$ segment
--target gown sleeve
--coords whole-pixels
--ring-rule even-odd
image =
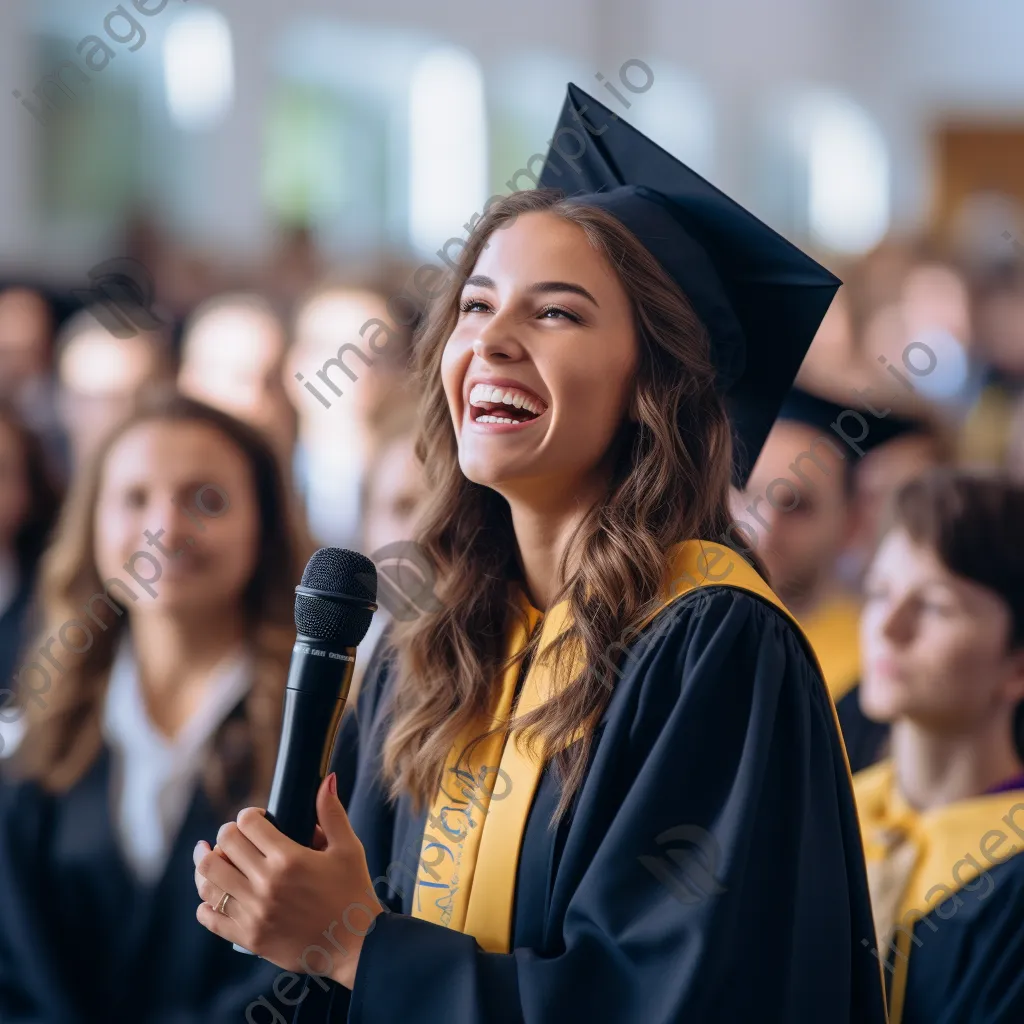
[[[381,914],[362,948],[353,990],[334,1000],[327,1020],[382,1024],[556,1024],[576,1020],[644,1024],[734,1021],[884,1024],[879,967],[859,946],[872,933],[863,863],[849,781],[827,692],[793,628],[776,610],[746,593],[720,589],[686,598],[674,624],[634,662],[616,686],[628,686],[633,713],[627,727],[603,734],[600,747],[612,743],[622,772],[591,773],[578,798],[567,844],[575,833],[594,839],[595,852],[567,899],[560,936],[547,956],[525,947],[506,954],[483,952],[471,936],[398,913]]]

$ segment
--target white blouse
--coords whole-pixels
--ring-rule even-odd
[[[154,728],[146,710],[129,637],[124,637],[112,667],[104,711],[103,734],[113,756],[111,803],[113,826],[126,860],[140,881],[153,884],[161,877],[172,847],[188,811],[213,737],[217,730],[249,690],[253,673],[250,660],[241,650],[228,655],[214,668],[202,705],[172,740]]]
[[[155,884],[161,877],[192,800],[215,733],[250,689],[253,671],[251,660],[242,649],[229,654],[213,669],[202,705],[172,740],[156,729],[146,710],[130,639],[126,634],[118,647],[111,670],[104,706],[102,730],[112,758],[110,802],[112,825],[125,861],[142,884]],[[9,756],[16,748],[25,730],[20,716],[8,723],[0,713],[0,757]]]

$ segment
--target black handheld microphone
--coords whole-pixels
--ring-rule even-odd
[[[364,639],[376,607],[377,575],[373,561],[354,551],[336,548],[321,548],[311,557],[296,588],[295,619],[297,633],[284,697],[282,731],[266,817],[280,832],[304,846],[311,846],[316,824],[316,793],[325,775],[352,680],[357,645]],[[241,952],[251,952],[236,944],[234,948]]]

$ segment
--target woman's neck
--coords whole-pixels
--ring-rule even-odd
[[[530,602],[539,610],[546,611],[565,581],[558,571],[571,536],[597,500],[596,495],[586,499],[581,496],[567,503],[543,505],[531,502],[509,501],[513,526]]]
[[[131,622],[132,645],[140,686],[148,713],[154,725],[172,739],[202,705],[212,671],[223,658],[241,644],[245,634],[244,617],[240,610],[217,615],[212,622],[210,616],[190,618],[152,614],[136,615]]]
[[[994,716],[982,731],[963,736],[940,736],[905,720],[896,723],[892,728],[891,749],[898,784],[904,796],[914,807],[923,810],[978,796],[998,785],[1024,773],[1024,765],[1015,750],[1010,725],[1005,715]]]

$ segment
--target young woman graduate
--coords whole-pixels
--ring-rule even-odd
[[[883,1022],[881,967],[858,942],[872,923],[851,785],[830,697],[798,629],[753,567],[714,539],[726,534],[733,445],[723,392],[729,393],[739,438],[738,480],[755,457],[838,283],[834,277],[572,85],[558,132],[579,138],[564,164],[552,151],[538,189],[492,203],[467,244],[418,344],[426,391],[421,446],[433,497],[420,537],[437,569],[439,610],[398,626],[339,732],[330,773],[317,794],[321,830],[311,850],[284,839],[257,808],[245,810],[196,852],[200,922],[306,979],[280,978],[302,1024],[343,1021],[485,1024],[591,1021],[656,1024],[679,1021]]]
[[[285,489],[273,452],[252,429],[209,407],[175,396],[156,398],[116,430],[73,488],[53,545],[44,556],[39,592],[42,632],[26,654],[15,703],[4,700],[0,728],[5,745],[0,763],[0,1019],[6,1024],[89,1024],[98,1020],[158,1024],[238,1024],[250,1004],[273,999],[273,966],[235,953],[196,924],[192,908],[190,856],[196,842],[241,807],[265,799],[269,791],[293,631],[288,590],[307,554],[289,519]]]
[[[898,492],[890,523],[867,577],[863,630],[865,665],[860,704],[873,719],[891,723],[891,757],[855,776],[855,790],[863,829],[879,950],[883,950],[893,1024],[1017,1024],[1024,1019],[1024,767],[1013,723],[1024,699],[1024,487],[995,479],[936,469]]]

